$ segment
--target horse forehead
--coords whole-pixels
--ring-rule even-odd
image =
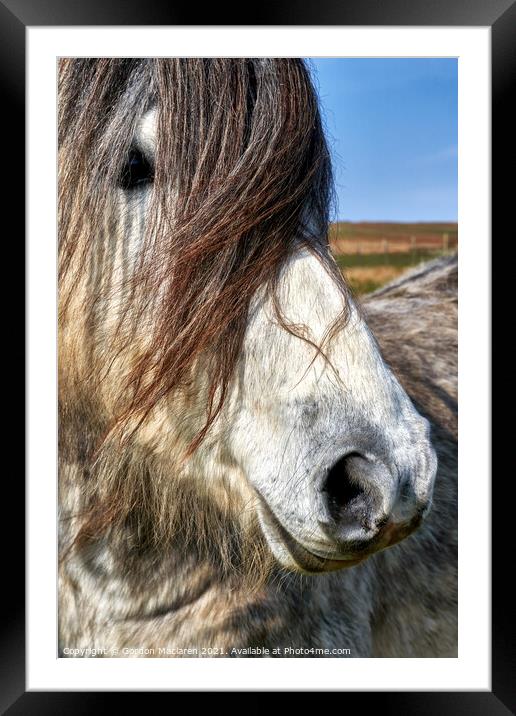
[[[282,304],[288,312],[290,318],[303,322],[312,319],[325,324],[337,318],[348,304],[348,300],[323,262],[307,249],[303,249],[296,254],[285,268],[281,285],[281,294]]]
[[[348,334],[363,324],[351,298],[343,292],[337,284],[336,278],[332,276],[322,262],[310,251],[302,249],[284,267],[279,286],[278,295],[282,313],[288,323],[307,328],[311,339],[319,343],[323,341],[329,329],[345,310],[347,316],[346,327]],[[262,344],[265,335],[279,349],[291,349],[294,339],[298,356],[313,352],[309,345],[293,337],[279,325],[272,300],[263,295],[263,291],[257,294],[251,315],[248,336],[249,344]]]

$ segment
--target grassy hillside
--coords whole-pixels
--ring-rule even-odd
[[[414,223],[374,222],[337,222],[331,225],[330,239],[353,239],[362,238],[366,240],[376,240],[384,238],[388,240],[405,239],[415,236],[419,241],[436,239],[440,239],[443,233],[448,233],[450,240],[457,241],[458,227],[457,223],[428,222]]]

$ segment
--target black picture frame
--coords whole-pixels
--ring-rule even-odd
[[[492,236],[502,236],[514,223],[514,182],[506,178],[505,169],[513,147],[513,115],[507,110],[512,79],[516,78],[516,0],[339,0],[261,2],[236,15],[234,3],[227,8],[215,2],[211,9],[199,9],[194,3],[132,0],[90,0],[82,3],[71,0],[0,0],[0,73],[4,111],[10,123],[2,147],[5,171],[2,197],[19,210],[17,217],[25,216],[23,207],[25,123],[25,31],[28,26],[99,25],[197,25],[201,13],[204,25],[278,25],[491,26],[492,43]],[[514,597],[505,581],[507,545],[513,543],[512,501],[507,499],[505,488],[494,482],[493,491],[492,692],[389,692],[345,693],[345,706],[352,709],[351,700],[359,699],[362,707],[381,709],[382,713],[413,714],[489,714],[495,716],[514,712],[516,704],[516,654],[514,632],[511,623]],[[3,592],[6,601],[0,635],[2,652],[0,710],[13,716],[20,714],[81,714],[99,710],[101,700],[118,710],[120,693],[26,692],[25,675],[24,510],[24,485],[20,470],[13,473],[4,489],[5,498],[16,518],[8,540],[4,535],[4,575],[8,575]],[[21,237],[9,243],[19,266],[24,260],[24,244]],[[22,366],[23,334],[13,344],[12,364]],[[20,332],[20,320],[7,315],[4,331]],[[137,708],[142,694],[130,693],[133,708]]]

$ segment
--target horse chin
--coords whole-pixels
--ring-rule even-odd
[[[261,498],[258,512],[261,526],[270,548],[274,556],[283,567],[289,570],[306,574],[318,574],[353,567],[364,561],[370,555],[368,554],[339,559],[324,557],[308,549],[292,536],[276,517],[263,498]]]

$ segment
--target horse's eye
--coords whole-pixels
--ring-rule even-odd
[[[120,177],[120,186],[124,189],[129,190],[137,186],[152,182],[153,178],[152,168],[142,152],[136,149],[130,149],[128,156]]]

